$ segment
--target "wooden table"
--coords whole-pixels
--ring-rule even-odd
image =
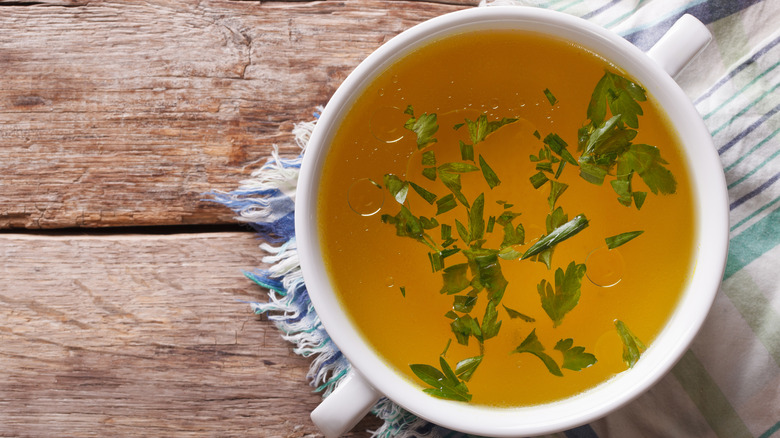
[[[306,382],[309,360],[296,356],[271,323],[255,315],[240,300],[264,300],[265,293],[240,273],[263,265],[255,234],[235,223],[228,209],[203,200],[205,191],[234,189],[278,144],[283,155],[298,155],[290,132],[295,122],[309,120],[359,61],[393,35],[427,18],[473,5],[476,0],[271,2],[259,1],[0,1],[0,394],[0,436],[152,436],[189,435],[306,436],[318,434],[308,415],[321,399]],[[356,429],[357,437],[380,423],[369,418]]]

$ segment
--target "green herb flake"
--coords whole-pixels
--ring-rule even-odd
[[[545,174],[541,171],[540,171],[529,178],[531,183],[535,189],[537,189],[543,185],[549,180]]]
[[[471,250],[467,255],[474,265],[476,269],[475,276],[481,286],[485,288],[488,292],[488,299],[498,304],[501,300],[508,284],[508,282],[503,275],[499,261],[497,251],[487,250],[482,249],[477,255]]]
[[[495,216],[489,216],[486,228],[486,232],[488,233],[492,233],[493,231],[496,219]]]
[[[525,238],[525,234],[523,225],[519,224],[515,227],[510,223],[506,223],[503,228],[504,232],[504,237],[499,249],[503,249],[515,245],[523,245]]]
[[[414,183],[415,182],[409,182],[409,184],[414,190],[417,193],[427,202],[432,205],[437,198],[435,194]]]
[[[461,222],[456,219],[455,222],[456,226],[456,230],[461,240],[466,244],[470,243],[470,235],[468,230]]]
[[[469,204],[467,200],[461,191],[461,181],[460,174],[442,170],[439,167],[439,176],[442,182],[452,193],[458,201],[466,207],[469,208]],[[474,171],[479,169],[474,166]],[[465,164],[463,163],[457,163],[460,164]]]
[[[436,272],[441,271],[444,267],[444,262],[440,252],[428,252],[429,261],[431,266],[432,272]]]
[[[498,200],[495,202],[499,205],[503,206],[503,207],[505,210],[513,207],[515,205],[502,200]]]
[[[480,155],[479,158],[480,167],[482,171],[484,177],[488,185],[492,189],[500,184],[501,182],[497,175],[484,159],[482,155]]]
[[[581,282],[582,278],[585,274],[586,268],[585,264],[578,264],[571,262],[567,267],[566,271],[560,268],[555,271],[555,288],[543,278],[537,286],[537,290],[540,297],[543,308],[553,322],[555,328],[561,323],[565,315],[573,309],[578,303],[581,291]]]
[[[405,201],[408,193],[409,185],[408,183],[402,180],[397,176],[393,174],[385,174],[384,177],[384,184],[385,186],[393,197],[399,204],[403,204]]]
[[[647,195],[647,192],[633,192],[632,194],[634,201],[636,207],[638,211],[643,205]]]
[[[451,344],[451,339],[448,339],[444,349],[440,355],[442,357],[446,357],[446,355]]]
[[[405,297],[406,295],[406,288],[403,286],[401,286],[400,289],[402,296]]]
[[[618,247],[641,235],[645,231],[630,231],[606,238],[605,241],[609,249],[613,249]]]
[[[635,128],[639,125],[637,116],[643,114],[638,102],[647,100],[645,92],[637,83],[607,71],[594,88],[587,111],[587,117],[596,125],[600,124],[606,116],[607,105],[613,114],[619,114],[624,115],[626,124]]]
[[[459,141],[460,152],[461,154],[461,159],[465,161],[474,161],[474,148],[472,144],[468,144],[462,141]]]
[[[557,103],[557,98],[551,93],[549,89],[545,89],[544,92],[544,93],[550,104],[551,105],[555,105],[556,101]]]
[[[498,314],[495,303],[491,300],[487,304],[481,327],[482,335],[481,341],[485,341],[496,336],[500,329],[502,322],[498,320]]]
[[[566,190],[569,186],[567,184],[558,182],[554,180],[550,180],[551,185],[550,188],[550,193],[548,197],[548,203],[551,210],[553,210],[558,199]]]
[[[430,150],[426,151],[424,151],[422,155],[422,165],[425,166],[435,166],[436,164],[436,160],[434,151]]]
[[[454,297],[453,310],[463,313],[467,313],[471,312],[476,304],[477,300],[477,295],[457,295]]]
[[[555,179],[558,179],[562,173],[563,170],[567,162],[562,160],[559,164],[554,176]]]
[[[573,338],[559,340],[554,349],[562,352],[563,356],[563,361],[561,367],[569,370],[578,371],[591,366],[597,362],[596,357],[590,353],[586,353],[584,347],[577,346],[573,346]]]
[[[505,210],[498,218],[496,222],[500,225],[504,226],[511,223],[515,218],[521,215],[521,213],[514,212],[507,210]]]
[[[641,355],[646,349],[645,345],[631,332],[623,322],[619,320],[615,320],[615,325],[619,335],[623,343],[623,359],[629,368],[633,367],[639,359]]]
[[[481,354],[480,356],[476,356],[465,359],[457,363],[455,370],[456,375],[463,381],[468,382],[476,369],[481,363],[483,357]]]
[[[416,376],[431,387],[424,389],[424,392],[437,397],[451,400],[467,402],[471,400],[472,396],[469,392],[467,387],[463,381],[460,381],[442,355],[439,358],[442,371],[430,365],[424,364],[413,364],[409,366]]]
[[[516,122],[518,118],[504,118],[499,121],[487,121],[487,117],[485,114],[481,114],[475,122],[469,119],[465,119],[466,125],[467,125],[471,141],[475,145],[484,140],[490,134],[494,132],[503,126]]]
[[[541,139],[541,136],[538,130],[535,130],[533,133],[533,134],[537,139]]]
[[[544,138],[543,142],[550,147],[550,149],[561,157],[561,159],[573,165],[577,166],[577,160],[568,152],[567,148],[567,144],[558,134],[551,133]]]
[[[470,285],[471,281],[468,277],[468,263],[463,263],[450,266],[444,269],[442,275],[443,281],[443,285],[440,291],[441,294],[455,294],[464,290]]]
[[[413,109],[410,105],[405,112],[410,115],[410,117],[405,124],[404,128],[413,132],[417,135],[417,141],[416,141],[418,150],[424,148],[430,144],[437,142],[437,139],[433,137],[438,130],[437,114],[433,113],[429,114],[425,113],[419,116],[419,118],[415,118]]]
[[[522,313],[510,308],[505,305],[502,305],[511,319],[520,319],[526,322],[535,322],[535,319]]]
[[[570,221],[556,228],[551,232],[541,238],[524,253],[522,260],[538,254],[545,250],[550,248],[567,239],[575,235],[588,226],[588,219],[582,214],[577,216]]]
[[[669,164],[661,158],[660,152],[656,147],[644,144],[633,144],[625,154],[623,158],[627,160],[628,164],[642,179],[650,189],[652,193],[672,194],[676,192],[676,180],[670,171],[662,165]]]
[[[437,211],[435,215],[439,215],[453,209],[458,205],[453,194],[449,194],[445,196],[436,200]]]
[[[452,229],[451,225],[445,224],[441,224],[440,233],[441,231],[441,239],[444,241],[451,239],[452,237],[451,233]]]
[[[606,176],[609,172],[607,170],[599,166],[584,162],[580,162],[580,177],[589,182],[596,185],[602,185]]]
[[[427,167],[429,168],[424,168],[422,171],[423,176],[432,181],[435,181],[437,177],[437,171],[435,167]]]
[[[469,211],[469,234],[470,238],[469,241],[475,241],[483,238],[485,229],[484,212],[484,193],[482,193],[474,201]]]
[[[482,336],[481,330],[477,321],[467,314],[465,315],[456,317],[450,324],[452,331],[456,338],[456,340],[459,344],[467,346],[471,336],[475,336],[479,340]]]
[[[535,169],[541,171],[552,173],[554,173],[551,162],[537,162]]]
[[[562,378],[563,375],[558,365],[553,358],[546,354],[543,346],[535,333],[535,329],[533,329],[530,334],[526,337],[518,347],[511,352],[514,353],[530,353],[541,359],[544,364],[551,373]]]

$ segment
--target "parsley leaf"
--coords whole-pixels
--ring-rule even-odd
[[[498,304],[501,300],[508,284],[508,282],[503,275],[498,258],[498,252],[493,250],[479,249],[481,250],[463,250],[469,260],[473,265],[475,269],[475,276],[479,284],[488,291],[488,299]]]
[[[550,210],[554,210],[557,200],[566,190],[569,186],[567,184],[559,182],[554,180],[550,180],[550,193],[548,197],[548,202]]]
[[[544,348],[535,333],[535,329],[533,329],[531,333],[525,338],[519,346],[512,351],[512,353],[529,353],[534,355],[541,359],[544,364],[553,375],[562,377],[563,375],[555,360],[544,352]]]
[[[550,149],[561,157],[561,159],[573,165],[578,165],[576,159],[570,154],[566,148],[567,144],[559,135],[552,133],[546,136],[543,142],[550,147]]]
[[[520,244],[521,246],[524,242],[525,234],[522,224],[518,224],[516,228],[510,223],[506,223],[504,226],[504,237],[500,247],[500,249]]]
[[[469,381],[474,372],[481,363],[483,357],[482,355],[476,356],[465,359],[457,363],[456,367],[455,372],[460,379],[465,382]]]
[[[457,203],[453,194],[449,194],[445,196],[436,200],[437,210],[436,215],[444,213],[456,207]]]
[[[450,324],[452,332],[454,333],[457,342],[462,345],[468,345],[470,336],[475,336],[478,340],[483,336],[477,320],[473,319],[470,315],[466,314],[467,315],[459,316],[455,315],[454,319]]]
[[[469,133],[472,144],[475,145],[482,141],[484,141],[487,136],[501,127],[505,125],[513,123],[517,121],[517,118],[504,118],[499,121],[487,121],[487,117],[485,114],[481,114],[475,122],[467,118],[465,120]]]
[[[409,182],[409,184],[424,200],[430,204],[433,204],[437,197],[435,194],[414,183],[415,182]]]
[[[405,201],[408,193],[409,185],[407,182],[402,180],[397,176],[393,174],[385,174],[384,177],[384,182],[385,186],[389,191],[394,198],[399,204],[403,204]]]
[[[551,319],[556,327],[561,323],[565,315],[577,305],[580,297],[581,289],[581,281],[587,267],[583,264],[578,264],[571,262],[567,267],[565,272],[559,267],[555,273],[555,288],[544,278],[537,286],[537,290],[541,299],[542,307]]]
[[[461,156],[462,160],[474,161],[474,149],[472,144],[468,144],[462,141],[459,141]]]
[[[547,176],[541,171],[529,178],[534,188],[537,189],[546,183],[548,180]]]
[[[582,369],[589,367],[597,362],[596,357],[590,353],[586,353],[584,347],[577,346],[573,346],[573,338],[559,340],[554,349],[563,352],[563,362],[561,367],[575,371],[579,371]]]
[[[555,105],[556,101],[557,103],[557,98],[551,93],[549,89],[545,89],[543,92],[551,105]]]
[[[469,210],[469,231],[470,241],[475,241],[483,238],[485,229],[484,212],[484,194],[480,194],[475,200]]]
[[[606,238],[605,241],[609,249],[613,249],[620,246],[637,237],[645,231],[630,231]]]
[[[436,164],[435,152],[431,150],[429,150],[422,153],[422,165],[425,166],[435,166]]]
[[[588,226],[588,220],[582,213],[568,222],[556,228],[551,232],[545,236],[542,237],[523,254],[522,259],[525,259],[540,253],[545,250],[573,236],[581,231]]]
[[[443,281],[443,285],[439,292],[442,294],[455,294],[464,290],[470,285],[471,281],[467,276],[469,267],[467,263],[463,263],[450,266],[444,269],[442,275]]]
[[[435,167],[428,167],[423,169],[422,174],[428,179],[432,181],[435,181],[437,176],[437,172]]]
[[[490,300],[487,304],[481,327],[482,333],[482,338],[479,340],[483,342],[486,340],[496,336],[500,329],[502,322],[497,319],[498,315],[494,301]]]
[[[452,193],[458,201],[468,208],[469,206],[468,201],[461,191],[462,188],[460,174],[448,171],[444,171],[440,168],[438,173],[441,180],[444,184]]]
[[[447,399],[467,402],[471,400],[472,396],[464,382],[460,380],[450,366],[441,355],[439,361],[442,371],[430,365],[422,364],[413,364],[409,366],[416,376],[432,387],[424,389],[424,392],[437,397]]]
[[[466,295],[456,295],[454,298],[453,309],[459,312],[463,313],[467,313],[471,312],[476,304],[477,300],[477,296],[470,293]]]
[[[410,104],[404,113],[411,115],[403,127],[417,134],[417,139],[416,141],[418,150],[424,148],[430,144],[437,142],[437,139],[432,136],[438,131],[437,115],[434,113],[429,114],[425,113],[419,116],[419,118],[415,118],[412,106]]]
[[[497,175],[484,159],[482,155],[480,155],[479,158],[480,167],[482,171],[484,177],[490,188],[492,189],[500,184],[501,182]]]
[[[661,158],[660,152],[656,147],[644,144],[633,144],[622,158],[626,160],[631,169],[637,172],[653,193],[672,194],[676,192],[676,180],[670,171],[662,165],[669,163]]]
[[[526,322],[535,322],[535,319],[531,317],[519,312],[504,305],[502,305],[507,312],[510,318],[512,319],[516,319],[518,318]]]
[[[623,359],[629,368],[633,367],[639,359],[641,355],[646,349],[645,345],[631,332],[623,322],[619,320],[615,320],[615,325],[619,335],[623,343]]]
[[[646,100],[645,90],[637,84],[625,78],[605,70],[605,74],[599,81],[593,91],[587,111],[587,117],[596,125],[600,125],[606,116],[607,104],[613,114],[622,114],[627,125],[636,128],[638,124],[637,116],[644,114],[638,102]]]

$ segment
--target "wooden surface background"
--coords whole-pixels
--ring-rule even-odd
[[[231,190],[267,157],[275,143],[286,156],[299,153],[290,133],[295,122],[309,120],[359,61],[393,35],[428,18],[474,5],[477,0],[433,1],[94,1],[63,0],[25,2],[0,0],[0,436],[315,436],[318,432],[307,416],[320,400],[306,381],[309,360],[296,356],[271,323],[253,314],[241,300],[264,300],[264,291],[242,276],[241,271],[263,266],[256,236],[233,222],[231,211],[202,200],[209,190]],[[364,436],[380,423],[369,418],[356,428],[353,436]]]

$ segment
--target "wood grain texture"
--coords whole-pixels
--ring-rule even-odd
[[[265,292],[240,274],[261,265],[257,239],[250,233],[215,233],[164,236],[38,237],[0,235],[0,359],[0,436],[229,436],[300,437],[318,434],[307,414],[320,402],[305,378],[310,360],[295,355],[271,322],[260,320],[242,300],[264,300]],[[378,426],[378,420],[369,418],[356,428],[355,436],[366,436],[365,429]]]
[[[357,63],[391,37],[418,22],[477,2],[466,0],[449,3],[374,0],[293,2],[223,1],[64,1],[0,2],[0,182],[0,228],[41,228],[220,223],[231,222],[229,211],[202,200],[204,191],[233,189],[270,152],[272,144],[278,144],[284,154],[297,155],[291,132],[294,123],[311,119],[318,105],[323,105]]]

